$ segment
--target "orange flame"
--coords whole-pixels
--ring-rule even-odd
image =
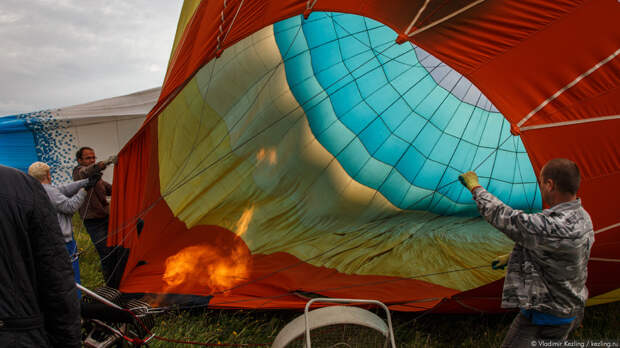
[[[220,293],[227,294],[229,290],[248,278],[251,266],[251,257],[249,251],[240,237],[247,231],[254,213],[254,205],[243,212],[236,225],[236,236],[232,239],[232,244],[215,247],[203,244],[184,248],[174,255],[167,258],[165,262],[165,271],[162,278],[165,283],[164,292],[167,293],[172,291],[179,292],[195,292],[195,289],[208,289],[207,294]]]
[[[192,290],[199,289],[207,289],[208,294],[223,292],[224,293],[247,278],[249,274],[250,256],[246,248],[241,244],[237,244],[227,253],[218,248],[204,245],[191,246],[183,249],[176,254],[167,258],[165,262],[166,269],[162,278],[166,284],[164,292],[169,292],[173,290],[182,292],[182,289]]]

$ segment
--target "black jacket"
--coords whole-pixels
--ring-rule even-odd
[[[79,303],[68,253],[63,242],[55,211],[41,184],[29,176],[17,170],[0,165],[0,347],[80,347],[80,324]]]

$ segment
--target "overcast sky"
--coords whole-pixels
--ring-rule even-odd
[[[0,0],[0,116],[78,104],[105,98],[122,95],[162,85],[183,0]]]

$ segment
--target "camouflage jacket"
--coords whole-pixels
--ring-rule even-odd
[[[483,188],[476,188],[472,194],[483,218],[506,235],[516,243],[510,257],[502,295],[502,308],[512,308],[531,309],[561,317],[571,317],[584,307],[589,292],[585,285],[587,277],[587,265],[594,238],[593,226],[589,214],[582,208],[580,199],[556,205],[539,213],[529,214],[509,207]]]

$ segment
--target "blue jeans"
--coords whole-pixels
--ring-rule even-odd
[[[76,283],[81,284],[80,278],[79,259],[77,252],[77,246],[75,240],[71,240],[70,242],[65,243],[67,251],[68,251],[72,265],[73,270],[74,274],[74,278]],[[78,290],[78,297],[80,300],[81,296],[81,293],[79,289]]]
[[[534,325],[526,316],[519,312],[513,321],[503,342],[501,347],[509,347],[513,348],[522,347],[532,347],[532,342],[538,339],[549,340],[565,340],[573,329],[579,326],[583,318],[583,309],[577,315],[575,319],[570,323],[559,325]]]

